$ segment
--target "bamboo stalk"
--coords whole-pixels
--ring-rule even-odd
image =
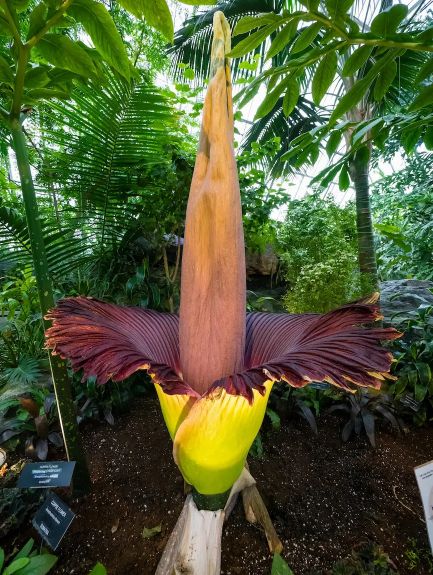
[[[25,139],[19,119],[15,118],[10,122],[10,126],[20,177],[28,227],[33,260],[42,317],[44,317],[50,308],[54,307],[53,291],[45,249],[42,228],[40,222],[35,191],[27,154]],[[49,354],[49,358],[61,425],[68,459],[76,462],[73,485],[75,495],[83,495],[89,492],[91,487],[91,481],[80,438],[66,364],[60,357]],[[44,329],[50,328],[51,322],[44,319]]]

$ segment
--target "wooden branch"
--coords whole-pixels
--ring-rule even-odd
[[[257,489],[256,485],[252,485],[242,491],[243,505],[247,521],[253,524],[259,523],[264,529],[265,533],[271,553],[282,553],[283,546],[277,534],[271,519],[264,503]],[[247,462],[245,463],[245,467],[249,470]]]

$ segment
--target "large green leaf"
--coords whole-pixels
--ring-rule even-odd
[[[281,16],[278,15],[271,12],[271,13],[259,15],[260,16],[245,16],[237,23],[233,32],[233,37],[237,36],[237,35],[246,33],[256,28],[264,26],[281,20]]]
[[[360,101],[366,93],[371,82],[365,79],[356,82],[352,88],[343,97],[339,102],[333,112],[330,119],[331,124],[336,121],[344,114],[355,107]]]
[[[415,79],[415,84],[419,84],[420,83],[431,76],[433,73],[433,57],[430,57],[420,69]]]
[[[403,4],[397,4],[379,13],[373,20],[370,28],[372,33],[380,37],[385,38],[394,35],[399,25],[405,18],[409,8]]]
[[[82,24],[84,28],[91,38],[95,47],[109,64],[121,74],[129,80],[129,65],[127,53],[121,37],[110,15],[105,7],[102,3],[91,0],[74,0],[67,12],[78,22]],[[154,0],[150,3],[153,4]]]
[[[353,4],[355,0],[325,0],[325,6],[331,18],[335,19],[339,18],[347,13]]]
[[[310,45],[314,41],[323,25],[319,22],[316,22],[307,27],[299,36],[294,45],[291,51],[291,55],[302,51]]]
[[[101,563],[97,563],[89,575],[107,575],[106,569],[105,568]]]
[[[47,34],[37,43],[37,49],[45,60],[57,67],[66,69],[86,77],[92,77],[96,75],[96,70],[91,58],[86,51],[67,37],[62,35],[51,34]]]
[[[148,23],[155,28],[163,33],[166,38],[173,44],[174,39],[174,32],[173,23],[170,11],[165,0],[151,0],[153,1],[144,0],[143,9],[144,15]]]
[[[366,134],[371,131],[374,127],[380,125],[378,124],[383,124],[384,120],[381,118],[377,118],[370,121],[366,121],[361,125],[358,126],[352,134],[352,145],[354,146],[363,139]]]
[[[119,4],[126,10],[132,14],[139,19],[143,19],[144,15],[143,10],[143,0],[119,0]]]
[[[300,92],[300,88],[298,80],[292,79],[289,83],[282,103],[283,111],[286,117],[290,115],[294,110],[299,98]]]
[[[432,104],[433,102],[433,84],[423,90],[412,103],[407,110],[410,112],[416,111],[421,109]]]
[[[62,100],[70,98],[70,93],[65,91],[55,90],[50,89],[46,88],[39,88],[30,90],[25,94],[30,98],[35,100],[44,99],[50,99],[54,98],[58,99],[62,99]]]
[[[13,561],[8,567],[4,570],[3,575],[12,575],[23,568],[27,565],[28,565],[30,561],[28,558],[24,557]]]
[[[350,186],[349,170],[347,164],[344,164],[340,172],[339,179],[339,187],[340,191],[346,191]]]
[[[43,26],[47,19],[48,13],[48,6],[42,0],[33,10],[30,14],[29,19],[29,29],[27,39],[32,38]]]
[[[427,150],[432,151],[433,149],[433,126],[432,126],[427,127],[427,128],[423,138],[424,143],[427,149]]]
[[[343,68],[342,73],[342,77],[347,77],[352,76],[356,72],[362,67],[369,57],[374,47],[365,45],[358,48],[352,53],[346,61]]]
[[[404,50],[389,50],[381,59],[376,62],[362,80],[358,80],[345,96],[339,102],[333,112],[330,119],[331,124],[340,118],[344,114],[355,107],[365,95],[370,85],[382,69],[387,64],[404,53]]]
[[[37,66],[30,69],[26,72],[24,82],[25,88],[30,89],[37,88],[41,88],[47,85],[51,80],[49,76],[45,67],[41,66]]]
[[[396,75],[397,71],[397,64],[395,61],[391,61],[386,65],[385,65],[377,77],[374,89],[374,97],[375,101],[380,101],[384,96],[387,92],[391,85]]]
[[[274,555],[271,572],[271,575],[293,575],[292,571],[284,560],[277,551]]]
[[[31,558],[28,564],[20,570],[18,575],[46,575],[54,565],[57,561],[58,558],[53,555],[45,554],[43,555],[39,555]]]
[[[10,66],[6,59],[4,58],[0,55],[0,81],[12,86],[13,86],[14,82],[14,75]]]
[[[268,93],[261,105],[258,108],[254,119],[258,119],[263,117],[269,113],[272,110],[281,94],[282,94],[291,81],[291,77],[289,75],[277,85],[272,92]]]
[[[298,21],[296,20],[292,20],[287,23],[277,35],[273,41],[268,51],[266,56],[266,60],[270,59],[280,52],[295,35],[296,34]]]
[[[274,22],[267,25],[263,28],[255,32],[237,44],[227,55],[228,57],[235,58],[241,57],[253,50],[258,46],[272,33],[279,27],[280,23],[278,22]]]
[[[15,556],[14,558],[15,560],[23,557],[27,557],[29,555],[32,548],[34,544],[34,539],[31,538]],[[0,568],[1,570],[1,566],[0,564]]]
[[[314,104],[319,105],[333,81],[337,70],[337,56],[336,52],[331,52],[323,57],[318,66],[313,78],[312,85],[312,95]]]
[[[420,362],[415,364],[418,372],[419,379],[422,386],[428,386],[432,378],[431,368],[430,367],[427,363],[422,363]]]
[[[329,158],[331,158],[338,148],[341,141],[342,136],[342,132],[339,130],[335,130],[330,133],[328,140],[326,144],[326,151]]]
[[[9,37],[13,35],[12,29],[11,28],[5,15],[4,11],[0,8],[0,36],[4,36]]]

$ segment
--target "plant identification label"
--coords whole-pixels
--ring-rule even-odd
[[[421,402],[418,401],[407,394],[404,394],[400,399],[401,403],[403,403],[403,404],[411,409],[416,412],[419,411],[422,405]]]
[[[310,388],[320,390],[327,390],[331,389],[331,385],[327,382],[323,381],[324,382],[314,382],[314,381],[307,385],[310,387]]]
[[[415,468],[415,472],[423,504],[430,545],[433,553],[433,461],[431,461]]]
[[[56,549],[71,523],[75,515],[68,506],[52,493],[49,494],[44,503],[35,516],[32,523],[35,528],[47,544],[54,550]]]
[[[69,486],[71,481],[75,465],[75,462],[50,462],[28,463],[23,467],[17,486],[19,488],[44,488],[58,486]]]

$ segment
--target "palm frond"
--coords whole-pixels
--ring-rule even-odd
[[[239,20],[247,15],[255,15],[272,12],[279,13],[284,7],[290,7],[294,3],[281,0],[221,0],[207,10],[198,12],[184,22],[184,26],[176,32],[173,46],[168,47],[167,52],[172,58],[172,71],[175,81],[180,79],[182,71],[176,64],[181,63],[188,63],[194,70],[197,77],[201,79],[209,77],[211,48],[213,35],[212,28],[213,16],[216,11],[222,11],[230,25],[232,31]],[[236,80],[239,70],[239,64],[250,57],[246,57],[234,60],[232,64],[232,72],[233,80]],[[236,46],[239,42],[246,38],[249,34],[243,34],[232,38],[232,47]],[[262,43],[253,53],[264,56],[266,43]]]
[[[241,149],[250,150],[252,142],[258,142],[262,144],[275,137],[280,137],[281,146],[279,150],[274,156],[266,158],[266,165],[270,179],[275,179],[287,176],[292,173],[293,169],[289,162],[281,162],[281,156],[289,150],[291,141],[301,134],[309,131],[318,125],[326,123],[328,118],[328,114],[314,106],[312,102],[301,96],[296,107],[287,119],[282,108],[283,97],[279,98],[273,109],[264,117],[254,122],[244,135]]]
[[[38,383],[38,378],[41,378],[42,372],[38,360],[34,358],[22,356],[20,359],[17,366],[13,367],[9,367],[0,372],[0,383],[13,386],[20,386],[34,384]]]
[[[52,266],[63,266],[63,271],[67,270],[70,257],[81,258],[82,262],[94,260],[117,249],[126,231],[137,222],[140,211],[140,174],[144,166],[160,162],[164,148],[176,123],[177,119],[168,101],[157,88],[145,81],[141,81],[130,84],[109,74],[106,85],[97,89],[91,85],[80,84],[72,94],[71,101],[54,102],[47,123],[49,127],[41,129],[38,138],[49,142],[50,147],[45,149],[45,161],[38,174],[37,183],[42,192],[54,186],[62,200],[60,211],[61,229],[46,236],[47,251],[52,250]]]
[[[33,264],[31,247],[27,224],[25,217],[15,209],[1,205],[0,210],[0,261],[4,263],[29,265]],[[53,275],[62,274],[65,270],[69,270],[83,263],[83,255],[84,247],[80,238],[74,236],[70,229],[59,230],[51,224],[40,219],[44,235],[47,257],[50,269]]]

